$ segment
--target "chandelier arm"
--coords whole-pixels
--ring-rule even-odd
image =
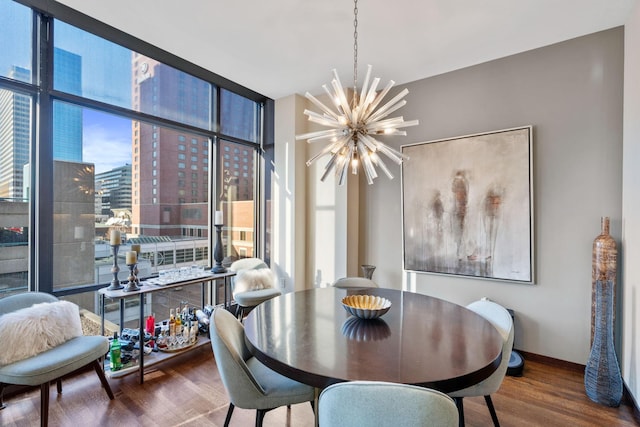
[[[377,111],[373,112],[369,118],[370,121],[375,121],[379,118],[389,109],[399,103],[405,102],[401,105],[406,105],[406,100],[401,99],[408,94],[408,90],[406,88],[403,90],[393,98],[382,106]]]
[[[330,159],[325,166],[323,175],[322,175],[320,179],[323,183],[329,174],[334,168],[336,164],[336,161],[338,157],[338,153],[336,153],[332,155]]]
[[[370,114],[372,102],[375,100],[376,95],[377,87],[381,79],[376,77],[372,83],[371,87],[370,87],[368,92],[362,99],[363,101],[361,102],[363,107],[362,118],[364,120],[366,120],[366,117]]]
[[[374,100],[370,105],[366,114],[364,118],[366,120],[368,120],[368,118],[375,110],[375,109],[388,93],[390,90],[395,84],[396,83],[393,80],[389,81],[386,87],[379,93],[378,94]]]
[[[382,159],[375,153],[373,153],[371,157],[372,157],[372,162],[382,170],[386,175],[389,179],[393,179],[394,177]]]
[[[309,110],[305,110],[303,114],[308,115],[309,121],[324,125],[328,127],[337,128],[343,126],[340,122],[330,117],[324,116]]]
[[[401,125],[404,121],[402,116],[398,116],[396,117],[383,120],[379,120],[371,123],[367,126],[369,133],[376,133],[377,130],[391,129]]]
[[[366,93],[368,88],[371,74],[372,70],[372,66],[368,64],[367,69],[367,73],[366,73],[360,96],[360,100],[366,99],[365,96]],[[354,93],[356,89],[354,85]],[[378,80],[380,79],[375,78]]]
[[[375,117],[372,116],[369,120],[369,124],[370,123],[375,126],[376,124],[377,123],[381,121],[399,109],[406,105],[406,100],[401,100],[394,105],[387,109],[384,113],[375,115]]]
[[[309,166],[313,163],[318,159],[323,156],[330,153],[336,153],[340,150],[337,150],[344,145],[344,140],[338,140],[332,144],[328,145],[324,148],[318,153],[307,160],[306,164]]]
[[[334,119],[339,120],[339,115],[337,114],[323,103],[320,101],[318,99],[308,92],[306,92],[305,97],[311,101],[322,110],[327,114],[334,118]]]
[[[407,160],[408,157],[401,153],[395,150],[383,143],[378,143],[378,151],[384,154],[392,160],[397,164],[400,165],[403,160]]]
[[[299,135],[296,136],[296,140],[310,140],[314,140],[330,138],[341,134],[341,131],[337,129],[329,129],[327,130],[317,131]],[[337,135],[334,135],[334,132],[337,132]]]
[[[338,102],[342,109],[341,112],[350,122],[351,120],[352,114],[343,88],[339,80],[334,79],[331,83],[335,93],[335,98],[337,98]]]
[[[338,184],[341,186],[344,182],[344,177],[346,176],[346,172],[348,163],[346,160],[344,155],[341,155],[338,159],[336,163],[335,170],[335,175],[338,180]]]
[[[373,153],[377,151],[377,147],[373,139],[374,138],[367,137],[366,135],[362,135],[360,139],[358,140],[363,144],[361,145],[365,145],[369,152]]]
[[[365,148],[363,144],[359,144],[357,145],[360,158],[367,178],[368,184],[372,184],[374,179],[378,176],[373,165],[371,161],[370,155],[366,148]]]

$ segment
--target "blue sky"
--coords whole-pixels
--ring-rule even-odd
[[[82,58],[82,93],[77,94],[126,108],[131,108],[131,51],[56,20],[55,27],[55,46],[78,55]],[[111,115],[83,108],[83,161],[95,164],[97,174],[132,162],[131,153],[131,120],[119,118]],[[29,8],[9,0],[0,0],[0,53],[0,75],[7,75],[12,66],[16,65],[31,70],[31,13]]]
[[[95,163],[95,173],[101,173],[123,165],[132,163],[131,120],[125,119],[88,109],[84,109],[83,116],[83,162]]]

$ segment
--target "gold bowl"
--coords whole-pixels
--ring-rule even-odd
[[[391,308],[391,302],[385,298],[371,295],[348,295],[342,299],[342,302],[344,309],[352,315],[362,319],[375,319],[385,314]]]

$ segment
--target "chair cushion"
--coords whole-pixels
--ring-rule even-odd
[[[236,276],[234,286],[234,293],[239,293],[264,289],[269,288],[273,288],[274,282],[274,276],[272,271],[268,268],[261,268],[257,269],[253,269],[243,270]]]
[[[78,306],[68,301],[58,301],[52,302],[35,304],[30,307],[20,309],[0,316],[0,360],[0,366],[5,365],[31,357],[53,348],[73,338],[83,335]]]
[[[254,291],[250,291],[239,293],[234,293],[234,298],[237,304],[243,307],[253,307],[266,301],[277,296],[281,295],[281,291],[271,288],[267,288],[269,289],[265,289]]]
[[[78,336],[54,348],[29,358],[4,366],[0,367],[0,383],[36,386],[56,379],[80,368],[105,355],[109,349],[109,342],[106,337],[98,336]]]

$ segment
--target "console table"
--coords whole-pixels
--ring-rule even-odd
[[[155,283],[151,280],[141,282],[138,290],[128,292],[123,289],[111,290],[104,288],[98,290],[101,308],[101,332],[104,336],[105,302],[107,298],[119,301],[120,317],[120,330],[122,331],[124,320],[124,302],[127,297],[139,296],[139,324],[140,336],[138,365],[124,368],[115,372],[105,371],[111,377],[120,377],[139,370],[140,384],[144,382],[144,342],[145,320],[144,308],[146,295],[151,293],[175,288],[200,284],[202,288],[201,296],[202,307],[206,306],[204,285],[209,284],[209,295],[213,294],[213,283],[217,280],[224,279],[224,307],[229,310],[231,297],[230,280],[237,273],[230,271],[222,273],[209,273],[202,276],[161,284]],[[149,366],[175,356],[183,351],[177,351],[155,356],[155,360]],[[183,349],[186,351],[209,342],[207,337],[198,340],[197,345]],[[217,287],[216,289],[216,300],[217,298]]]

